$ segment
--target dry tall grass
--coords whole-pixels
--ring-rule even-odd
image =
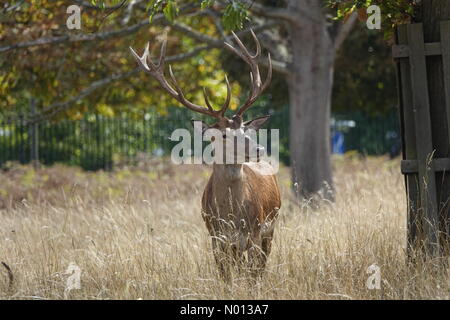
[[[348,157],[334,160],[337,194],[336,204],[314,211],[299,207],[291,201],[288,169],[283,169],[279,178],[283,196],[281,217],[277,226],[273,248],[264,277],[256,284],[244,278],[235,277],[231,285],[223,283],[217,273],[206,230],[200,215],[200,197],[210,169],[200,166],[170,166],[159,163],[147,169],[121,169],[113,173],[86,173],[74,168],[59,166],[34,171],[31,167],[16,166],[0,174],[0,260],[10,265],[15,279],[9,290],[6,270],[0,265],[0,298],[5,299],[287,299],[403,299],[423,298],[450,299],[449,271],[437,260],[408,267],[405,257],[406,209],[403,179],[399,172],[398,162],[380,158],[361,160]],[[71,262],[81,267],[81,289],[65,292],[67,277],[66,270]],[[370,290],[366,288],[367,268],[373,264],[380,266],[382,288]]]

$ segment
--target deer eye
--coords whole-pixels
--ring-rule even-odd
[[[226,139],[226,134],[223,134],[222,138],[223,136],[223,139]]]

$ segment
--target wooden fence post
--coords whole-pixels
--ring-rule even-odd
[[[432,256],[440,256],[443,252],[444,246],[448,244],[448,214],[444,210],[450,200],[450,191],[445,195],[446,189],[436,184],[449,180],[450,158],[441,158],[446,152],[438,149],[437,137],[432,134],[437,125],[432,122],[431,114],[439,109],[430,103],[427,67],[427,56],[441,56],[444,73],[445,90],[446,104],[446,115],[448,132],[450,142],[450,21],[441,22],[441,42],[425,43],[422,23],[398,26],[396,33],[396,44],[392,49],[393,56],[396,60],[399,91],[399,99],[403,148],[403,160],[401,164],[401,170],[405,177],[408,205],[408,249],[425,249],[426,253]],[[436,179],[436,173],[442,174],[440,179]],[[436,158],[435,153],[441,156]]]

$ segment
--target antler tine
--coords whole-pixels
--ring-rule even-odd
[[[166,50],[167,44],[167,39],[165,39],[162,44],[161,48],[160,55],[158,63],[157,68],[163,70],[165,61]]]
[[[169,74],[173,84],[175,87],[176,92],[177,92],[180,99],[180,102],[184,102],[183,103],[187,101],[184,96],[184,94],[181,88],[178,84],[178,82],[175,77],[173,73],[171,65],[169,65]]]
[[[147,43],[143,54],[141,58],[135,51],[130,47],[131,52],[137,61],[140,67],[147,73],[153,76],[168,93],[176,99],[178,100],[178,94],[170,85],[166,80],[163,73],[160,62],[157,67],[151,60],[149,53],[149,43]],[[163,53],[165,52],[164,43],[162,49]]]
[[[254,58],[255,58],[259,56],[261,52],[261,46],[259,41],[256,36],[256,35],[252,29],[250,29],[250,31],[254,40],[256,44],[256,52],[254,56],[251,57]]]
[[[246,47],[235,33],[232,30],[232,34],[234,39],[245,56],[251,59],[253,59],[259,56],[261,50],[259,41],[257,40],[256,36],[253,31],[252,29],[251,32],[251,33],[253,37],[255,40],[257,48],[255,55],[251,55]]]
[[[225,74],[225,80],[227,87],[227,96],[225,101],[220,110],[216,111],[214,111],[207,94],[206,89],[204,86],[203,91],[205,102],[209,110],[223,117],[229,106],[231,99],[231,87],[227,76]]]
[[[272,65],[271,56],[269,52],[268,54],[268,72],[266,78],[266,79],[261,90],[262,91],[264,91],[270,84],[272,77]]]
[[[152,72],[157,72],[159,65],[158,66],[154,65],[151,59],[149,52],[149,43],[148,41],[145,47],[143,55],[141,57],[136,53],[132,47],[130,47],[130,50],[142,69],[148,73],[153,74]]]
[[[149,50],[150,44],[151,43],[147,42],[142,59],[144,60],[145,64],[146,67],[154,71],[155,72],[157,72],[158,68],[158,66],[153,63]]]
[[[225,80],[227,87],[227,96],[225,101],[221,109],[221,112],[222,116],[223,116],[229,107],[231,99],[231,87],[227,76],[225,74]]]
[[[251,88],[250,95],[253,95],[254,91],[255,93],[256,88],[256,84],[253,78],[253,76],[252,72],[249,73],[250,75]]]
[[[269,68],[268,73],[266,79],[262,85],[261,78],[259,68],[257,60],[260,55],[261,51],[261,46],[259,41],[256,35],[253,30],[249,30],[255,42],[256,46],[256,53],[253,55],[250,54],[248,50],[236,34],[232,31],[232,35],[235,41],[239,45],[240,50],[237,49],[230,44],[225,42],[226,48],[230,50],[236,54],[241,58],[249,65],[250,69],[250,75],[251,87],[249,95],[246,101],[237,111],[236,115],[241,116],[256,100],[269,85],[271,81],[272,75],[272,65],[269,53],[268,61]]]
[[[149,48],[151,43],[147,42],[145,47],[144,52],[142,56],[142,61],[143,59],[144,64],[147,68],[156,69],[154,64],[153,63],[151,59]],[[148,65],[149,63],[150,65],[150,66]]]
[[[235,54],[237,55],[246,62],[249,63],[249,62],[246,56],[245,56],[238,50],[235,47],[230,44],[226,42],[224,42],[225,48],[229,49],[231,51]]]
[[[214,111],[212,106],[210,102],[207,94],[206,89],[207,88],[203,87],[203,93],[205,102],[207,106],[210,111]]]
[[[272,77],[272,63],[270,53],[268,55],[268,72],[266,78],[263,85],[259,87],[256,87],[256,83],[253,80],[253,76],[251,71],[250,76],[252,83],[252,90],[251,90],[249,99],[241,106],[236,114],[240,116],[251,106],[262,93],[270,84]]]
[[[148,67],[147,62],[146,63],[147,58],[145,57],[147,57],[146,52],[147,54],[148,50],[145,50],[143,56],[141,57],[136,53],[132,47],[129,47],[133,55],[140,66],[142,68],[147,71]],[[147,44],[145,49],[147,49],[148,45],[148,42]]]

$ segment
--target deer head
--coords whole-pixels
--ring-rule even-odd
[[[225,42],[225,47],[244,60],[250,68],[250,75],[251,87],[250,92],[245,102],[238,108],[236,113],[230,118],[226,117],[225,114],[229,107],[231,99],[231,88],[227,77],[225,75],[225,80],[227,87],[227,96],[225,102],[218,111],[214,109],[209,99],[205,87],[203,90],[205,106],[198,105],[187,100],[174,75],[171,67],[169,64],[169,73],[171,80],[170,84],[164,76],[164,66],[167,40],[163,42],[158,62],[154,64],[149,56],[149,44],[148,42],[141,57],[130,47],[131,52],[136,59],[141,69],[156,79],[164,90],[168,92],[173,98],[192,111],[207,115],[215,118],[215,123],[211,125],[201,122],[202,134],[209,129],[215,129],[220,131],[223,140],[221,145],[226,146],[229,140],[243,139],[245,142],[245,161],[250,160],[250,154],[255,154],[258,160],[260,156],[264,153],[264,148],[257,144],[254,136],[247,132],[256,131],[269,119],[268,115],[244,122],[243,117],[244,112],[251,106],[269,85],[272,77],[272,65],[269,53],[268,56],[268,71],[265,82],[262,84],[258,63],[258,59],[261,53],[261,46],[253,30],[250,31],[256,45],[256,53],[252,55],[233,31],[232,35],[239,48],[239,50],[229,43]]]

